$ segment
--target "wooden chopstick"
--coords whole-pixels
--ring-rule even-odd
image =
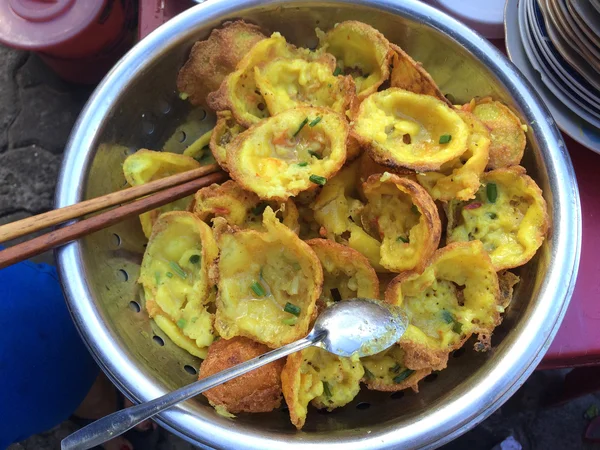
[[[216,163],[160,179],[146,184],[125,189],[65,207],[47,212],[1,226],[0,227],[0,243],[29,234],[33,232],[75,219],[94,212],[139,198],[170,187],[190,181],[221,169]]]
[[[225,172],[219,171],[169,188],[116,208],[98,214],[92,217],[61,228],[20,244],[15,245],[0,252],[0,269],[77,239],[81,237],[110,226],[132,216],[138,215],[194,193],[201,188],[211,184],[221,182],[229,177]],[[128,191],[138,188],[134,187],[114,194]],[[196,169],[185,173],[189,174],[200,169]],[[163,181],[174,177],[169,177],[158,181]],[[207,166],[202,169],[207,169],[211,166]],[[149,186],[153,183],[149,183],[145,186]]]

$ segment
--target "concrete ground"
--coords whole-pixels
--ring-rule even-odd
[[[0,140],[0,225],[52,209],[54,190],[64,145],[80,110],[91,92],[92,88],[70,85],[61,81],[34,55],[0,47]],[[478,427],[445,447],[449,449],[490,450],[509,436],[513,436],[525,450],[570,449],[600,449],[600,444],[583,444],[582,434],[587,422],[583,413],[592,404],[600,405],[600,394],[588,395],[555,408],[543,408],[542,403],[546,397],[557,389],[566,371],[535,372],[514,397]],[[60,448],[60,440],[76,428],[73,424],[66,422],[51,430],[11,446],[9,450],[45,450]],[[158,448],[183,450],[193,447],[163,430]],[[52,253],[36,257],[37,261],[52,263]]]

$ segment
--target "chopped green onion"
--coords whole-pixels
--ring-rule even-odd
[[[299,316],[301,312],[301,308],[289,302],[287,302],[284,308],[284,311],[288,313],[292,314],[297,317]]]
[[[251,286],[252,291],[257,295],[257,296],[262,297],[266,295],[266,292],[263,286],[258,282],[254,282]]]
[[[455,321],[453,314],[446,310],[442,310],[442,319],[448,324],[449,324]]]
[[[413,370],[407,369],[392,379],[395,384],[398,384],[405,380],[412,375],[415,371]]]
[[[448,134],[446,134],[441,136],[440,136],[439,140],[439,144],[446,144],[450,142],[452,138],[452,136]]]
[[[396,363],[391,369],[390,367],[390,371],[394,373],[398,373],[402,367],[399,363]]]
[[[497,217],[498,217],[496,213],[491,212],[491,213],[486,214],[492,219],[497,219]]]
[[[308,162],[301,162],[297,164],[297,166],[302,167],[306,167],[308,164]]]
[[[291,326],[295,325],[297,323],[298,319],[297,317],[288,317],[290,318],[283,319],[282,322],[283,324]]]
[[[375,377],[375,376],[367,367],[363,366],[365,376],[369,379],[374,379]]]
[[[319,160],[320,160],[324,157],[318,153],[314,151],[310,150],[308,150],[308,153],[312,156],[313,156]]]
[[[294,262],[292,266],[294,270],[298,271],[301,270],[301,266],[298,262]]]
[[[486,192],[488,201],[491,203],[495,203],[497,198],[497,187],[495,183],[488,183],[486,187]]]
[[[177,321],[177,325],[178,327],[183,329],[186,325],[186,323],[185,319],[182,318]]]
[[[409,243],[409,239],[406,238],[402,236],[398,236],[396,240],[398,242]]]
[[[453,326],[452,331],[457,334],[462,334],[462,323],[455,321]]]
[[[323,381],[323,390],[326,397],[332,397],[332,395],[329,384],[327,381]]]
[[[156,271],[155,274],[155,282],[157,285],[160,284],[160,272]]]
[[[197,264],[199,263],[201,258],[200,255],[195,254],[191,256],[190,255],[189,262],[193,264]]]
[[[337,76],[341,74],[342,73],[342,69],[340,67],[336,67],[336,68],[333,73],[334,76]]]
[[[314,120],[309,123],[309,126],[312,127],[316,126],[322,119],[322,117],[321,116],[317,116]]]
[[[311,174],[309,178],[310,181],[314,183],[322,186],[326,184],[327,180],[325,177],[320,176],[313,174]]]
[[[301,123],[299,127],[295,133],[294,132],[293,137],[296,137],[299,133],[304,127],[308,122],[308,117],[301,122]]]
[[[173,273],[169,272],[166,272],[166,276],[169,278],[172,278],[173,277]]]
[[[176,274],[183,279],[185,279],[187,278],[187,274],[177,263],[173,261],[169,261],[169,265],[175,273]]]
[[[268,205],[266,202],[260,202],[250,211],[255,215],[262,215]]]
[[[198,319],[198,317],[196,316],[192,318],[191,321],[193,323],[195,323]]]

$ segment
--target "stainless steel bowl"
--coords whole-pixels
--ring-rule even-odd
[[[173,19],[135,46],[100,84],[83,111],[70,138],[60,178],[56,204],[57,208],[121,188],[125,183],[120,166],[127,154],[140,147],[160,149],[171,135],[170,149],[180,150],[215,123],[213,114],[195,110],[178,98],[175,88],[176,75],[194,41],[206,37],[212,28],[229,19],[244,17],[272,31],[280,31],[293,43],[312,47],[316,42],[314,27],[326,29],[345,19],[358,19],[374,26],[424,64],[445,93],[450,93],[459,101],[489,94],[511,105],[528,125],[528,147],[523,164],[544,190],[552,220],[552,233],[534,259],[518,272],[522,278],[511,307],[493,339],[494,351],[480,355],[469,348],[459,357],[452,357],[448,368],[422,384],[420,393],[388,394],[363,390],[353,403],[328,415],[311,411],[304,432],[295,432],[284,409],[267,414],[241,415],[234,420],[218,416],[202,397],[160,415],[160,422],[189,441],[224,448],[290,449],[317,445],[343,449],[408,448],[432,448],[450,440],[482,421],[513,394],[540,362],[560,324],[574,286],[580,251],[581,222],[579,198],[575,177],[565,146],[550,114],[516,68],[488,42],[453,19],[417,1],[353,0],[295,1],[273,0],[208,0]],[[102,368],[127,396],[143,402],[191,381],[200,362],[175,346],[140,312],[135,311],[140,292],[135,284],[145,243],[137,220],[130,220],[62,248],[57,254],[68,303],[78,328]]]

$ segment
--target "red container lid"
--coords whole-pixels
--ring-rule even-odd
[[[41,51],[58,46],[62,43],[71,39],[87,28],[95,20],[106,5],[106,0],[0,0],[0,41],[9,46],[28,50]]]

